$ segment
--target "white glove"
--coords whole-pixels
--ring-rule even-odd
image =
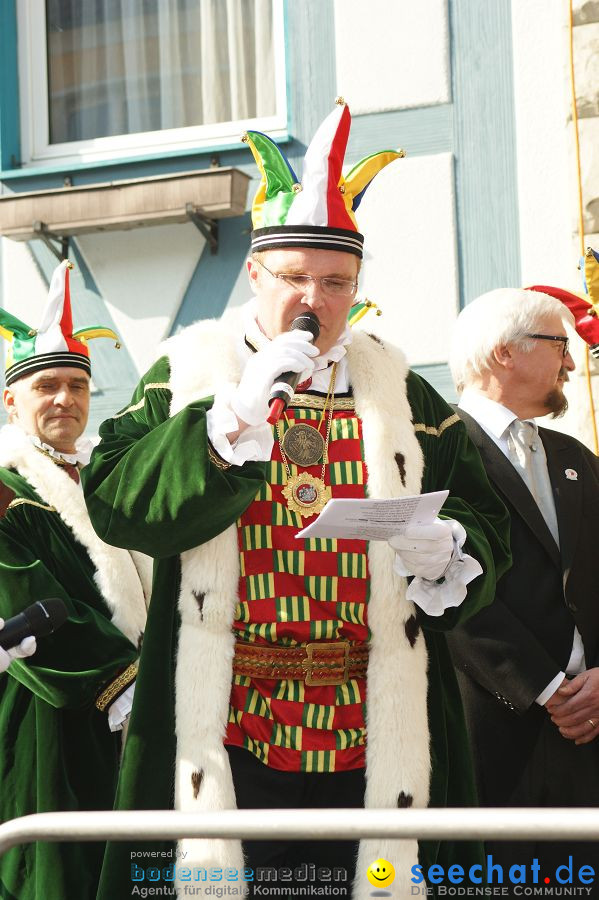
[[[36,641],[34,636],[28,636],[22,640],[19,645],[7,651],[0,647],[0,672],[4,672],[13,660],[29,656],[35,652],[36,648]],[[0,629],[4,628],[4,620],[0,618]]]
[[[281,374],[289,371],[310,376],[314,368],[313,358],[319,356],[319,349],[312,344],[312,336],[308,331],[294,330],[277,335],[269,344],[253,354],[246,365],[240,382],[231,400],[231,407],[240,421],[252,426],[261,425],[268,417],[270,393],[274,383]]]
[[[412,525],[407,527],[403,534],[395,536],[389,539],[389,543],[396,552],[394,570],[401,575],[412,575],[428,580],[434,581],[442,577],[451,561],[454,549],[454,541],[451,520],[441,520],[437,518],[432,525]]]

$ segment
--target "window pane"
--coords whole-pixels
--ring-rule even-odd
[[[61,143],[115,135],[227,122],[276,114],[272,9],[272,0],[84,0],[46,0],[48,64],[50,143]]]

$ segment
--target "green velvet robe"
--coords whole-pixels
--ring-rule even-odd
[[[70,614],[66,623],[53,634],[39,639],[34,656],[14,662],[0,678],[0,817],[3,821],[38,812],[108,809],[112,807],[118,774],[121,737],[109,731],[107,713],[95,708],[96,696],[138,657],[137,642],[146,612],[141,585],[130,555],[102,545],[95,535],[89,538],[93,555],[105,553],[104,562],[96,566],[84,544],[86,513],[81,490],[68,476],[24,439],[23,446],[5,452],[0,431],[0,458],[7,463],[13,457],[20,469],[27,468],[37,482],[40,493],[14,468],[0,468],[0,479],[17,494],[0,524],[0,616],[10,618],[38,599],[62,597]],[[16,846],[0,858],[0,897],[4,900],[84,900],[95,897],[104,846],[98,843],[75,843],[30,843]],[[109,589],[111,609],[97,586],[103,575],[105,583],[121,580],[126,595],[120,622],[128,637],[112,623],[119,597]],[[78,540],[56,507],[62,505],[80,535]]]
[[[182,579],[180,555],[214,538],[233,524],[255,497],[264,476],[264,463],[255,462],[223,469],[214,459],[207,442],[206,412],[213,399],[192,399],[200,388],[192,377],[188,386],[172,368],[182,344],[175,337],[168,356],[161,358],[140,382],[129,407],[102,425],[100,443],[83,475],[90,517],[101,538],[117,546],[134,548],[155,557],[154,586],[138,677],[135,700],[116,803],[122,809],[174,808],[173,768],[177,746],[175,704],[176,661],[181,623],[179,600]],[[443,632],[492,601],[496,580],[509,566],[508,515],[489,485],[479,457],[461,422],[438,394],[416,375],[409,374],[406,381],[408,407],[402,407],[403,384],[374,384],[373,390],[392,415],[395,408],[423,457],[422,492],[449,488],[450,494],[442,513],[463,523],[468,536],[465,550],[481,562],[483,574],[470,583],[466,600],[440,617],[430,617],[417,610],[416,632],[423,630],[428,658],[428,720],[431,744],[430,806],[475,805],[471,765],[458,689]],[[120,900],[131,895],[131,851],[150,850],[174,852],[166,843],[109,844],[99,895],[104,900]],[[464,866],[480,860],[480,845],[430,842],[420,845],[420,861],[425,864],[458,862]],[[412,466],[412,457],[391,453],[393,473]],[[217,353],[226,355],[228,349],[212,334]],[[367,336],[355,336],[354,343],[366,352]],[[199,343],[197,353],[197,368],[206,367]],[[377,347],[377,359],[385,360],[385,347]],[[358,380],[358,368],[352,369],[349,355],[352,383]]]

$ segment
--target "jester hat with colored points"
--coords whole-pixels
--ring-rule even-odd
[[[37,329],[27,325],[4,309],[0,309],[0,336],[9,342],[9,349],[7,353],[5,378],[7,387],[20,378],[48,368],[71,367],[82,369],[91,375],[91,366],[87,341],[92,338],[107,337],[114,339],[118,343],[118,337],[112,330],[102,327],[86,328],[73,332],[69,279],[69,274],[72,264],[65,259],[54,271],[49,289],[48,299],[41,323]]]
[[[344,177],[342,167],[349,134],[351,118],[349,109],[342,98],[337,98],[335,110],[322,122],[305,153],[303,177],[300,183],[286,157],[272,140],[260,132],[249,131],[242,138],[249,145],[262,176],[253,204],[251,245],[252,251],[295,247],[346,251],[362,258],[364,237],[359,231],[354,213],[366,189],[376,174],[390,162],[405,155],[403,150],[379,152],[363,159]]]
[[[583,274],[583,282],[587,297],[556,287],[544,285],[535,285],[528,289],[542,292],[559,299],[570,311],[574,317],[575,323],[575,329],[579,336],[589,345],[590,351],[594,358],[599,359],[599,254],[589,247],[580,261],[580,268]]]

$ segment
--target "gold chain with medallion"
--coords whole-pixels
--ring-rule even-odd
[[[277,434],[282,460],[286,469],[287,482],[282,492],[286,499],[288,508],[303,517],[307,517],[320,513],[331,498],[331,490],[324,482],[334,407],[334,395],[337,363],[332,366],[331,379],[321,418],[317,427],[304,423],[291,424],[283,436],[281,429],[281,422],[277,422]],[[288,459],[298,466],[308,467],[317,463],[322,458],[323,461],[319,479],[306,472],[292,474]],[[319,429],[326,415],[327,407],[329,407],[325,438],[323,439]]]

